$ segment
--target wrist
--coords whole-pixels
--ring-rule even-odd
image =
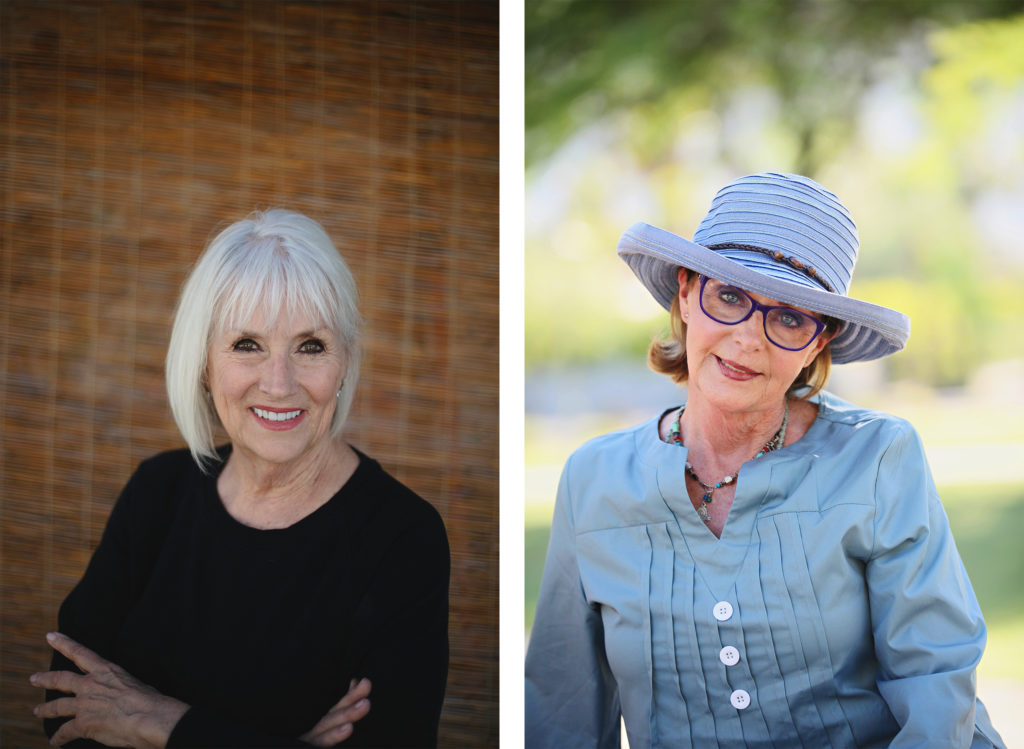
[[[156,710],[143,712],[138,716],[139,720],[136,727],[137,733],[141,741],[139,749],[164,749],[175,727],[189,709],[189,705],[170,697],[162,696],[159,705]]]

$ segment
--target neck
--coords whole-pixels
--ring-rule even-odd
[[[691,397],[683,413],[680,424],[684,442],[688,449],[691,463],[698,464],[714,469],[714,473],[735,471],[745,462],[753,458],[778,431],[783,420],[785,411],[785,400],[755,411],[737,412],[722,410],[702,399]]]
[[[325,441],[323,445],[309,451],[286,463],[270,462],[244,450],[233,450],[217,482],[219,495],[231,514],[244,522],[261,527],[273,527],[288,523],[307,514],[330,498],[352,471],[357,459],[351,448],[342,441]]]

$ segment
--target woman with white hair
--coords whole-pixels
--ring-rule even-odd
[[[46,636],[56,652],[49,672],[32,676],[32,684],[52,690],[37,711],[56,745],[84,738],[112,746],[269,747],[316,745],[434,746],[446,680],[449,549],[439,513],[341,436],[359,373],[361,324],[354,281],[343,259],[319,223],[297,213],[279,209],[255,214],[226,228],[209,245],[183,287],[167,356],[166,377],[171,409],[188,447],[144,460],[121,493],[85,575],[61,606],[58,632]],[[228,435],[229,445],[213,445],[218,423]]]
[[[908,422],[854,406],[822,390],[831,364],[877,359],[902,349],[910,332],[906,316],[847,295],[859,244],[853,220],[835,195],[805,177],[769,173],[740,178],[720,190],[691,241],[641,222],[625,231],[618,253],[671,316],[672,335],[651,345],[651,367],[687,385],[687,399],[638,426],[592,440],[570,456],[562,475],[526,667],[526,747],[618,747],[622,717],[631,747],[1003,747],[975,693],[975,670],[985,646],[985,623],[952,537],[917,435]]]

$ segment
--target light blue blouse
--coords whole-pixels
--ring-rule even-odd
[[[569,458],[561,479],[542,584],[526,662],[526,747],[618,747],[620,712],[632,747],[1004,747],[975,691],[975,669],[985,646],[986,630],[977,600],[954,544],[918,435],[907,422],[883,413],[861,409],[822,392],[817,418],[802,440],[742,466],[732,507],[720,540],[700,521],[684,490],[685,448],[660,441],[655,420],[590,441]]]

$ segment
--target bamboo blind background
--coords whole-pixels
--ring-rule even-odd
[[[440,737],[443,746],[497,745],[497,616],[498,54],[497,2],[299,2],[182,0],[151,2],[0,0],[0,607],[0,746],[45,746],[30,709],[41,697],[26,678],[49,663],[43,633],[55,627],[57,607],[83,571],[121,486],[142,458],[182,444],[166,405],[162,369],[173,305],[191,263],[216,230],[258,207],[284,206],[322,221],[356,275],[367,325],[365,362],[348,437],[437,507],[445,519],[452,548],[451,663]]]

